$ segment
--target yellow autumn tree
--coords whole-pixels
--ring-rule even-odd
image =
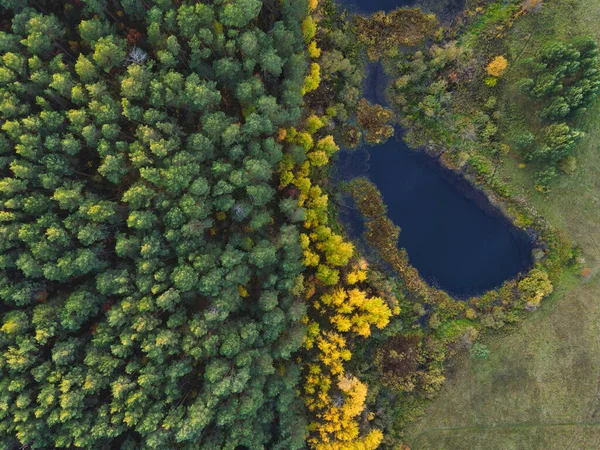
[[[314,146],[314,142],[312,137],[310,133],[302,131],[303,132],[299,132],[292,127],[288,132],[287,140],[302,146],[307,150],[310,150]]]
[[[318,141],[315,146],[317,150],[321,150],[326,152],[330,157],[334,153],[339,150],[339,146],[335,142],[333,136],[328,135]]]
[[[508,67],[508,63],[507,59],[503,56],[496,56],[488,65],[486,69],[488,74],[495,77],[501,77],[507,68]]]
[[[320,260],[320,256],[316,253],[315,253],[308,249],[307,249],[303,251],[304,257],[303,264],[307,267],[315,266],[313,267],[315,267],[319,265]]]
[[[362,282],[366,280],[367,276],[367,274],[365,270],[357,269],[347,273],[346,277],[346,281],[348,285],[353,285],[359,282]]]
[[[331,232],[327,240],[317,246],[321,250],[325,253],[327,263],[333,266],[345,266],[353,255],[354,248],[353,244],[344,240],[342,236]]]
[[[310,428],[319,436],[308,441],[317,450],[350,450],[354,449],[373,450],[377,448],[383,439],[383,435],[380,430],[373,430],[363,437],[359,437],[359,426],[357,418],[363,410],[367,394],[367,386],[355,377],[339,376],[337,384],[338,390],[330,400],[324,411],[317,416],[322,420],[310,424]]]
[[[313,166],[317,167],[326,165],[329,161],[329,158],[327,154],[323,151],[320,150],[316,150],[311,152],[307,155]]]
[[[339,281],[339,270],[332,268],[325,264],[318,264],[316,276],[318,280],[326,286],[332,286],[336,285]]]
[[[323,193],[319,185],[311,187],[308,195],[308,199],[306,203],[306,216],[304,224],[305,228],[313,228],[318,226],[322,223],[326,223],[328,219],[328,213],[327,209],[328,201],[328,195]]]
[[[537,307],[542,299],[553,292],[553,287],[548,275],[544,270],[536,268],[531,271],[528,276],[521,280],[518,284],[518,289],[527,301],[527,306],[531,308]]]
[[[301,25],[301,29],[306,43],[308,44],[314,37],[316,33],[316,25],[312,17],[313,16],[308,15],[303,21]]]
[[[342,332],[352,331],[363,337],[368,337],[371,333],[371,324],[380,329],[384,328],[389,322],[392,312],[382,298],[378,297],[367,297],[366,293],[356,288],[347,291],[342,288],[338,288],[331,292],[321,297],[321,304],[329,307],[333,311],[328,318],[337,331]]]
[[[309,92],[316,90],[320,84],[321,80],[320,73],[320,66],[316,63],[312,63],[310,67],[310,73],[305,77],[304,84],[302,90],[303,95]]]
[[[334,375],[340,375],[344,373],[343,361],[347,361],[351,358],[351,354],[350,350],[346,348],[346,341],[343,336],[335,332],[323,332],[317,340],[317,346],[320,352],[319,357],[320,361],[326,366],[328,367],[330,373]]]
[[[309,0],[307,1],[308,11],[311,12],[312,12],[317,8],[318,4],[318,0]]]
[[[325,125],[326,121],[320,118],[317,115],[313,114],[307,118],[305,124],[305,128],[307,133],[313,134],[315,133]]]
[[[308,53],[311,58],[315,59],[319,58],[321,54],[321,50],[317,45],[316,41],[312,40],[314,41],[311,41],[307,48]]]

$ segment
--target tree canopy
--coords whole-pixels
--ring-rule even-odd
[[[566,42],[554,42],[546,44],[537,55],[524,61],[522,67],[526,75],[518,81],[517,86],[524,95],[528,106],[536,108],[538,114],[531,118],[530,129],[514,137],[513,145],[524,154],[526,160],[536,162],[544,168],[538,177],[542,185],[556,173],[554,168],[557,164],[568,160],[584,133],[576,129],[578,114],[588,108],[596,99],[600,91],[600,55],[597,43],[590,37],[578,37]]]
[[[0,38],[0,250],[0,448],[140,448],[300,448],[305,441],[302,407],[294,392],[301,373],[292,353],[298,349],[305,334],[305,305],[295,292],[303,264],[298,229],[280,208],[280,194],[271,187],[274,172],[282,157],[282,145],[276,138],[278,129],[292,125],[300,117],[305,68],[301,23],[307,12],[304,0],[285,0],[275,9],[257,0],[199,3],[195,1],[86,0],[69,2],[2,0]]]

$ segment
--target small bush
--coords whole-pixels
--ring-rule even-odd
[[[490,351],[488,347],[484,344],[477,342],[471,348],[469,352],[470,356],[475,359],[482,360],[483,360],[487,359],[490,353]]]

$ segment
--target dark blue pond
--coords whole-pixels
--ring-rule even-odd
[[[406,249],[412,265],[430,282],[457,296],[478,294],[495,287],[531,265],[532,242],[526,233],[514,227],[497,211],[489,203],[483,194],[475,191],[467,182],[448,172],[423,152],[412,151],[402,142],[391,140],[385,144],[370,149],[367,175],[378,187],[388,208],[388,217],[402,228],[398,245]]]
[[[365,174],[378,186],[388,210],[387,216],[401,228],[398,246],[407,250],[410,262],[431,285],[438,287],[458,297],[465,297],[483,293],[498,286],[531,266],[534,240],[528,233],[513,226],[501,212],[491,205],[485,195],[475,189],[463,178],[441,166],[438,161],[423,152],[409,149],[404,142],[392,139],[385,144],[356,151],[342,151],[338,161],[338,169],[346,179]],[[356,217],[345,216],[346,222],[355,221]],[[351,210],[342,211],[342,218]]]

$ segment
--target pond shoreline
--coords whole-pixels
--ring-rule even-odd
[[[459,300],[483,294],[499,287],[506,281],[520,278],[530,270],[534,263],[533,252],[538,247],[537,233],[517,227],[496,199],[466,178],[463,173],[451,170],[440,163],[438,156],[424,149],[409,149],[399,135],[388,143],[388,148],[369,147],[364,145],[354,150],[342,150],[337,161],[335,178],[338,183],[362,177],[368,178],[382,193],[388,211],[387,216],[402,229],[397,247],[407,251],[409,262],[432,287],[440,288]],[[390,197],[389,184],[381,186],[370,171],[372,152],[397,151],[403,153],[402,159],[417,160],[414,176],[420,176],[426,166],[426,184],[434,178],[434,189],[446,188],[446,183],[451,189],[440,199],[431,201],[429,189],[425,188],[425,194],[414,192],[415,198],[423,199],[423,205],[416,211],[410,207],[399,212],[395,203],[407,193],[400,193],[398,198]],[[348,210],[341,213],[340,217],[350,237],[360,240],[365,221],[358,211]],[[422,224],[424,230],[421,237],[414,240],[415,224],[429,215],[435,223],[445,224],[449,220],[448,229],[434,228],[435,232],[431,242],[436,242],[438,247],[427,246],[427,227],[432,224]],[[449,209],[458,208],[453,216],[444,216]],[[461,253],[474,256],[472,261],[462,259]],[[465,275],[470,269],[479,274],[472,277]],[[445,260],[449,265],[446,271],[439,266]],[[400,148],[390,151],[394,139]],[[492,259],[488,259],[483,247],[488,247]],[[399,180],[405,177],[398,166]],[[463,211],[473,222],[462,218]],[[464,271],[457,269],[456,265],[464,267]],[[477,260],[490,262],[478,264]],[[350,207],[343,201],[343,207]],[[441,206],[443,213],[437,213]],[[459,203],[454,205],[456,196]],[[423,248],[423,238],[426,243]]]
[[[507,204],[498,198],[494,192],[482,186],[471,176],[463,169],[457,170],[448,167],[442,163],[441,157],[444,152],[438,153],[426,146],[417,149],[413,149],[409,147],[409,151],[420,152],[427,155],[429,164],[445,178],[467,198],[474,203],[485,212],[510,226],[511,230],[522,230],[529,234],[532,243],[536,243],[540,234],[535,228],[529,227],[523,228],[514,223],[514,219],[506,211]],[[539,243],[534,247],[539,248]]]

